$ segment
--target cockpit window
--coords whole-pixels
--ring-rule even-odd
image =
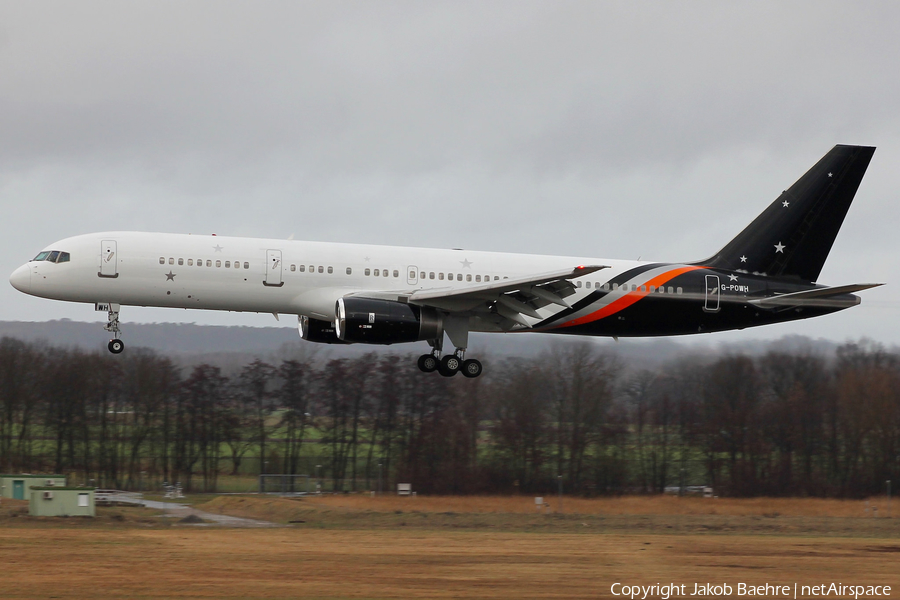
[[[57,251],[42,251],[31,261],[45,261],[57,263],[70,262],[70,253]]]

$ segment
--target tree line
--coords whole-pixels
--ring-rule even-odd
[[[534,359],[500,359],[479,379],[445,378],[416,371],[409,356],[373,352],[355,359],[252,361],[229,373],[211,364],[188,366],[146,350],[132,349],[119,356],[4,339],[0,339],[0,472],[65,472],[71,481],[127,489],[148,488],[179,480],[188,491],[217,491],[220,476],[265,473],[308,474],[327,481],[336,492],[387,489],[397,482],[410,482],[419,493],[547,493],[562,485],[568,494],[658,493],[691,485],[709,485],[725,496],[792,495],[852,497],[882,492],[886,481],[900,478],[900,356],[868,342],[843,344],[832,357],[809,351],[768,353],[757,357],[736,353],[714,357],[686,356],[652,371],[634,370],[590,342],[560,345]]]

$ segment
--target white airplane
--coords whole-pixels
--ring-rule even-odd
[[[51,244],[11,275],[10,283],[21,292],[45,298],[94,304],[96,310],[108,312],[109,350],[116,355],[124,350],[118,318],[121,305],[255,312],[297,315],[301,338],[314,342],[386,344],[427,341],[433,350],[417,360],[421,371],[476,377],[483,371],[480,361],[465,358],[469,332],[511,332],[524,331],[597,336],[664,336],[737,329],[828,314],[860,303],[854,292],[881,284],[861,284],[826,287],[815,283],[873,154],[874,147],[836,146],[733,240],[709,259],[687,263],[662,263],[451,250],[140,232],[108,232],[74,236]],[[442,355],[445,333],[455,350]]]

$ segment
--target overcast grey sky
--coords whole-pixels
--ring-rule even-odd
[[[882,281],[888,286],[863,293],[863,305],[830,317],[704,338],[730,340],[800,334],[839,340],[866,336],[891,344],[900,343],[900,212],[896,198],[900,144],[900,3],[892,2],[408,2],[0,2],[0,270],[5,276],[54,240],[81,233],[120,229],[443,247],[632,259],[692,260],[713,254],[836,143],[877,145],[876,153],[820,279],[825,284]],[[92,307],[37,299],[18,293],[6,283],[0,286],[0,320],[97,319]],[[274,325],[272,315],[234,315],[164,309],[124,309],[122,320]]]

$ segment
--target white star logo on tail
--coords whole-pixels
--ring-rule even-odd
[[[780,243],[782,242],[780,242],[773,247],[775,247],[776,253],[783,253],[785,246]]]

